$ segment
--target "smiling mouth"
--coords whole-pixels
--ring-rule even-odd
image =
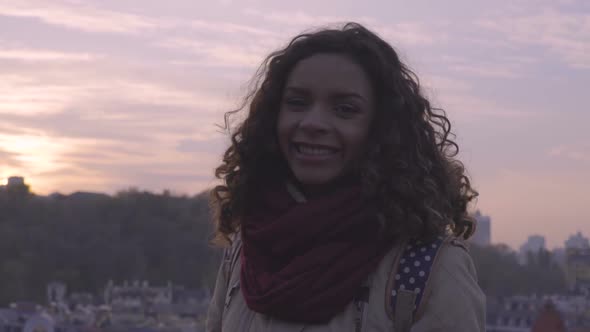
[[[306,156],[314,157],[330,156],[334,155],[339,152],[339,149],[334,148],[330,147],[310,144],[300,143],[293,143],[292,145],[295,151],[299,154]]]

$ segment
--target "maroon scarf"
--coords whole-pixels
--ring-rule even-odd
[[[374,271],[391,246],[387,241],[379,240],[379,228],[374,209],[362,199],[359,184],[347,184],[339,187],[333,194],[310,200],[304,203],[297,203],[288,192],[285,185],[261,190],[261,195],[252,203],[250,211],[241,223],[242,245],[241,288],[248,307],[254,311],[285,320],[306,323],[324,323],[343,310],[352,300],[365,278]]]

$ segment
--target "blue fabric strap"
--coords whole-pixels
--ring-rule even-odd
[[[420,306],[436,256],[444,241],[444,237],[437,237],[434,241],[426,242],[418,240],[409,241],[400,258],[398,267],[395,271],[392,290],[390,296],[391,309],[393,310],[394,320],[396,319],[395,314],[400,311],[396,307],[398,303],[398,295],[403,289],[402,293],[415,292],[415,296],[412,310],[412,319],[415,318],[417,310]],[[408,304],[412,307],[412,302]]]

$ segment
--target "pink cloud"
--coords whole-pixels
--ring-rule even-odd
[[[220,41],[206,41],[179,37],[165,40],[157,43],[157,46],[180,51],[186,54],[191,54],[200,56],[199,62],[204,66],[254,67],[258,65],[263,59],[266,53],[270,52],[271,48],[266,48],[261,46],[256,43],[232,44]]]
[[[315,15],[302,11],[289,12],[271,11],[263,11],[252,9],[247,9],[244,11],[247,15],[260,18],[271,23],[290,26],[290,33],[294,33],[301,32],[295,29],[306,30],[312,30],[313,27],[321,27],[344,23],[352,21],[364,24],[395,44],[399,43],[409,45],[428,45],[445,42],[448,38],[447,34],[440,29],[448,24],[441,22],[430,22],[427,24],[412,21],[393,23],[385,23],[373,18],[364,16],[339,16]]]
[[[193,20],[182,23],[196,30],[207,30],[215,32],[221,32],[227,34],[248,34],[257,36],[262,37],[277,36],[276,32],[266,29],[255,27],[248,25],[222,21],[202,20]]]
[[[449,70],[459,73],[464,74],[471,76],[494,78],[500,78],[509,79],[516,78],[521,76],[516,70],[512,70],[503,65],[491,64],[486,65],[484,64],[454,64],[449,67]]]
[[[537,14],[516,16],[517,17],[483,19],[476,22],[478,26],[501,33],[510,40],[521,44],[536,45],[546,47],[559,56],[572,67],[590,69],[590,14],[584,13],[571,13],[567,14],[551,9],[546,9]]]
[[[22,48],[20,49],[8,49],[0,50],[0,59],[4,59],[24,61],[40,61],[47,62],[45,61],[60,62],[86,62],[95,60],[100,57],[99,55],[84,53],[72,53],[49,50],[43,50],[28,48]]]
[[[247,15],[257,17],[269,22],[285,25],[298,27],[305,26],[309,28],[311,26],[317,26],[322,24],[348,21],[350,19],[345,17],[339,16],[315,15],[310,14],[303,11],[288,12],[272,11],[263,11],[255,9],[247,9],[243,12]]]
[[[570,160],[579,162],[590,163],[590,146],[586,146],[582,145],[578,146],[574,146],[560,145],[549,150],[547,154],[552,157],[564,158]]]
[[[431,45],[447,42],[450,36],[444,31],[445,23],[439,23],[433,22],[430,24],[426,24],[418,22],[402,22],[390,24],[379,23],[374,26],[376,31],[382,35],[385,38],[396,45],[400,43],[403,45]]]
[[[117,33],[136,33],[148,29],[152,29],[158,27],[158,22],[138,15],[124,13],[96,8],[85,4],[81,2],[69,3],[57,0],[50,2],[35,0],[9,0],[0,2],[0,15],[19,17],[26,17],[35,18],[45,23],[90,32]]]

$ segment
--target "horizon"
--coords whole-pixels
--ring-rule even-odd
[[[396,49],[404,62],[417,73],[425,93],[434,106],[445,108],[460,146],[459,158],[465,165],[474,187],[481,194],[473,207],[492,217],[492,240],[518,248],[530,234],[544,233],[548,247],[561,246],[565,238],[579,231],[590,235],[590,132],[586,128],[590,118],[586,103],[590,78],[590,2],[579,0],[524,0],[503,4],[485,1],[454,0],[443,3],[412,3],[381,0],[345,4],[331,0],[322,2],[303,0],[296,3],[279,3],[268,0],[214,1],[171,0],[164,3],[106,0],[73,1],[9,0],[0,3],[0,100],[0,180],[20,173],[37,193],[84,191],[111,193],[137,186],[149,191],[194,194],[216,184],[213,173],[229,140],[215,126],[223,122],[223,113],[238,106],[250,80],[263,58],[302,31],[338,22],[357,21],[379,34]]]
[[[203,193],[212,188],[206,188],[196,193],[181,193],[166,189],[159,192],[145,189],[135,186],[125,188],[121,188],[112,192],[88,191],[76,190],[65,193],[64,192],[56,191],[49,193],[41,194],[37,193],[33,190],[33,186],[28,183],[25,178],[17,175],[14,175],[4,179],[0,179],[0,187],[8,185],[8,179],[12,177],[24,178],[25,185],[28,185],[31,193],[38,196],[47,197],[57,194],[67,196],[78,193],[84,193],[106,195],[112,197],[114,197],[117,193],[129,190],[136,190],[139,192],[145,192],[156,195],[161,195],[165,192],[169,192],[172,197],[181,197],[185,196],[192,198]],[[544,234],[538,233],[532,233],[527,235],[527,242],[530,237],[541,236],[546,242],[545,249],[552,251],[558,249],[565,249],[565,241],[571,237],[580,234],[585,237],[587,236],[579,230],[571,234],[560,243],[550,248],[547,244],[547,238]],[[490,245],[494,246],[501,245],[507,245],[512,250],[518,253],[520,250],[520,246],[526,242],[521,243],[516,246],[507,243],[495,241],[492,236]],[[493,216],[490,216],[483,211],[477,209],[469,213],[474,215],[476,212],[480,212],[482,216],[487,216],[491,218],[491,228],[493,231]]]

